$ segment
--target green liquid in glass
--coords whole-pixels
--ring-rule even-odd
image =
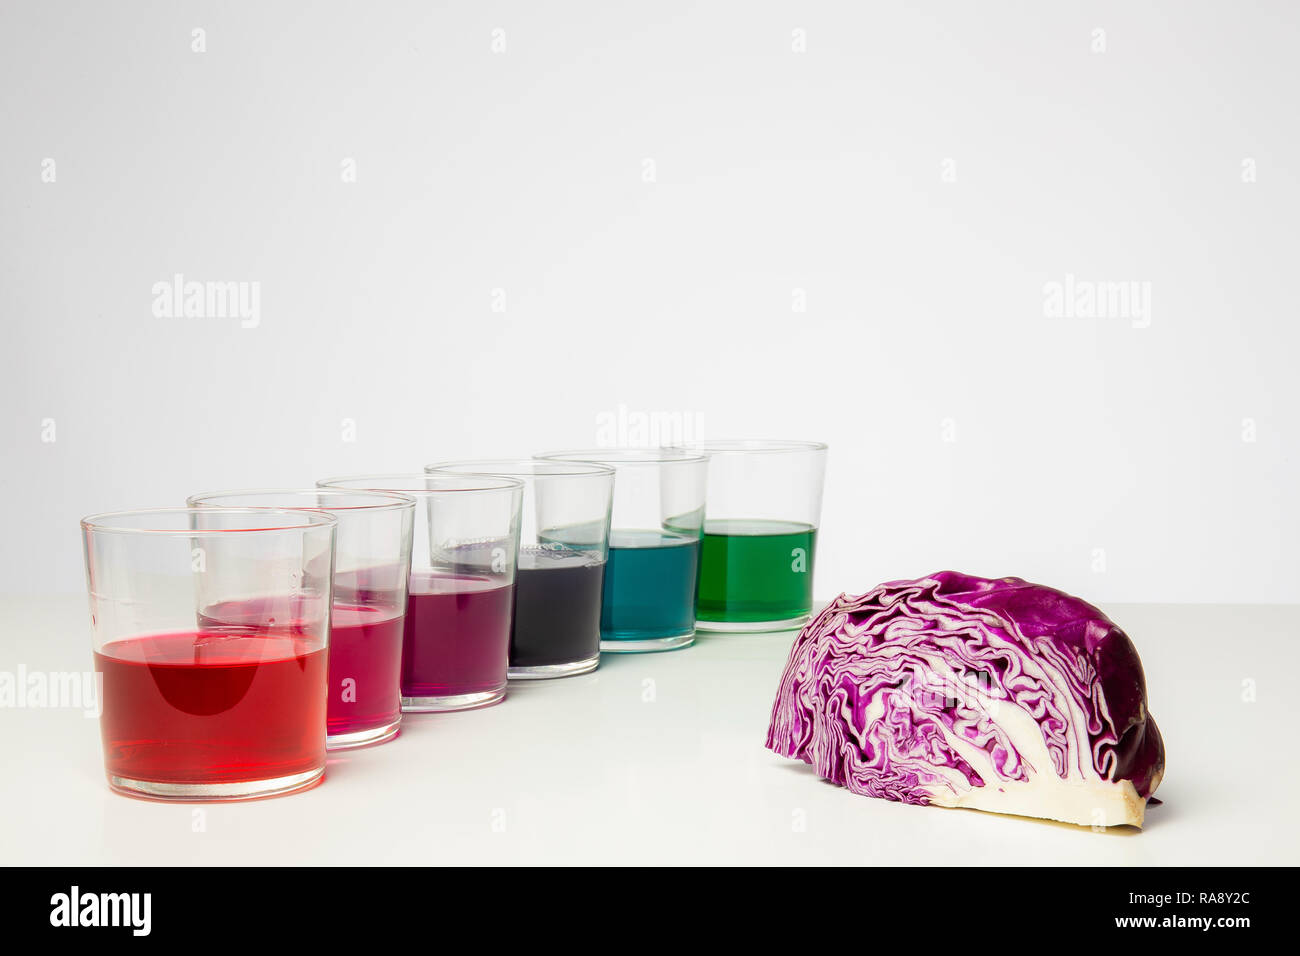
[[[816,529],[809,525],[791,522],[741,519],[706,520],[703,534],[697,595],[697,620],[738,624],[786,621],[806,617],[812,610],[813,563]]]

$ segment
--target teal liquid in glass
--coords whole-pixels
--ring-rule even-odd
[[[694,604],[699,552],[699,538],[651,530],[613,530],[610,535],[610,545],[604,585],[600,638],[605,641],[640,641],[691,635],[694,631]]]

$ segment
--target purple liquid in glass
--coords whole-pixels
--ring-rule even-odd
[[[488,693],[503,689],[507,681],[507,660],[514,587],[485,577],[418,572],[411,575],[402,656],[401,693],[404,698],[441,697]]]

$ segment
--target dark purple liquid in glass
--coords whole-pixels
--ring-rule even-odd
[[[401,693],[404,698],[444,697],[488,693],[504,689],[507,679],[507,658],[514,587],[489,578],[465,575],[418,572],[411,575],[402,658]]]
[[[519,668],[567,664],[589,660],[599,655],[603,583],[605,565],[595,553],[566,550],[521,550],[516,577],[516,600],[510,650],[510,666]]]

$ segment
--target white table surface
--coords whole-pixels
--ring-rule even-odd
[[[1029,863],[1123,865],[1300,863],[1295,807],[1300,771],[1294,736],[1300,720],[1298,607],[1112,605],[1104,609],[1135,639],[1147,672],[1150,706],[1166,740],[1168,771],[1144,831],[1125,827],[1105,832],[977,812],[906,806],[857,796],[818,780],[807,766],[773,755],[763,747],[770,705],[794,632],[702,638],[692,649],[649,655],[607,655],[597,672],[572,679],[512,685],[504,704],[471,713],[407,717],[401,737],[388,744],[331,758],[323,785],[288,797],[234,804],[170,805],[116,796],[103,781],[97,722],[74,710],[0,708],[0,862],[7,864],[151,864],[726,863],[988,865]],[[0,598],[0,670],[86,671],[92,667],[84,597]],[[1243,681],[1254,681],[1255,701],[1243,700]]]

